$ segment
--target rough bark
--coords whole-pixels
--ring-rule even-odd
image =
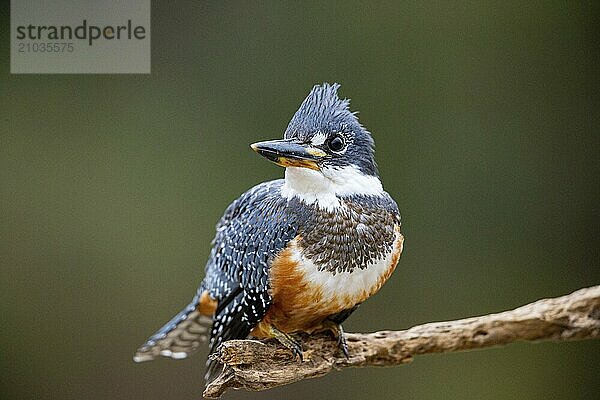
[[[221,361],[225,365],[222,374],[208,385],[203,394],[208,398],[218,398],[229,388],[259,391],[309,378],[319,377],[332,371],[348,367],[389,366],[409,363],[418,354],[453,352],[503,345],[518,341],[561,341],[600,338],[600,285],[582,289],[565,296],[540,300],[510,311],[452,321],[429,323],[398,331],[383,331],[371,333],[346,333],[350,356],[347,360],[337,349],[336,341],[328,334],[311,335],[299,334],[304,350],[304,358],[302,362],[291,357],[291,353],[273,340],[262,341],[252,340],[234,340],[224,343],[218,352],[212,356]]]

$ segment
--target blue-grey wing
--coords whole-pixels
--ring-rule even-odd
[[[147,340],[136,352],[133,360],[140,361],[150,360],[160,355],[178,359],[185,357],[197,349],[201,343],[210,338],[211,353],[225,340],[247,337],[253,327],[263,318],[271,303],[269,292],[269,267],[273,257],[296,235],[298,224],[285,199],[280,194],[283,179],[259,184],[248,191],[230,205],[217,225],[217,230],[210,256],[205,269],[205,277],[191,303]],[[206,292],[217,304],[213,319],[199,312],[202,295]],[[209,374],[214,371],[214,364],[209,364]]]
[[[201,287],[209,293],[210,297],[217,300],[218,304],[214,317],[210,340],[211,353],[224,341],[239,338],[245,338],[264,316],[271,304],[271,298],[269,292],[269,269],[272,259],[296,236],[298,225],[295,214],[291,212],[286,199],[281,196],[280,191],[283,180],[276,180],[259,185],[248,191],[230,205],[217,226],[217,232],[209,260],[206,267],[206,275]],[[215,365],[209,362],[208,380],[213,373]]]

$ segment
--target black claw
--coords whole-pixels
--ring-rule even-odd
[[[349,359],[349,355],[347,343],[344,335],[343,332],[341,332],[338,338],[338,347],[343,353],[347,361]]]
[[[302,350],[296,349],[296,347],[293,351],[294,354],[293,357],[295,359],[297,355],[301,363],[303,360],[303,354]]]
[[[303,360],[303,350],[301,344],[288,334],[280,331],[273,326],[271,328],[274,339],[275,338],[285,347],[291,351],[294,361],[298,357],[301,363]]]
[[[293,346],[292,350],[294,359],[295,359],[297,355],[299,359],[302,363],[303,359],[303,350],[301,345],[297,341],[290,338],[291,346]]]
[[[348,361],[349,357],[349,353],[347,344],[343,329],[341,324],[337,324],[332,321],[329,325],[329,329],[334,336],[337,340],[337,345],[338,349],[342,351],[343,354]]]

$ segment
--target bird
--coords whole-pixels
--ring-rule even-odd
[[[303,347],[295,333],[331,332],[344,356],[349,357],[342,323],[366,300],[377,292],[393,273],[403,249],[404,237],[401,232],[401,218],[397,204],[383,188],[375,159],[373,136],[359,121],[356,113],[351,111],[349,100],[338,97],[339,84],[324,83],[314,86],[291,119],[281,139],[258,142],[251,145],[253,150],[270,161],[285,168],[285,178],[260,183],[244,193],[229,206],[216,226],[216,233],[205,269],[205,276],[189,305],[151,336],[135,353],[134,362],[149,361],[161,356],[182,360],[207,342],[211,354],[226,340],[252,338],[274,338],[291,352],[291,357],[303,359]],[[209,356],[205,380],[209,382],[220,373],[220,363]]]

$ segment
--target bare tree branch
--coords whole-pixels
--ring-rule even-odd
[[[309,378],[319,377],[335,369],[350,367],[389,366],[409,363],[415,355],[461,351],[507,344],[518,341],[560,341],[600,338],[600,285],[579,290],[567,296],[540,300],[512,310],[494,314],[452,321],[423,324],[401,331],[382,331],[368,334],[356,333],[346,333],[350,356],[348,360],[338,351],[336,343],[329,334],[312,335],[298,334],[304,346],[304,360],[292,359],[290,352],[272,340],[265,341],[249,340],[234,340],[224,343],[217,354],[213,355],[225,365],[222,374],[208,385],[203,394],[208,398],[218,398],[229,388],[259,391]]]

